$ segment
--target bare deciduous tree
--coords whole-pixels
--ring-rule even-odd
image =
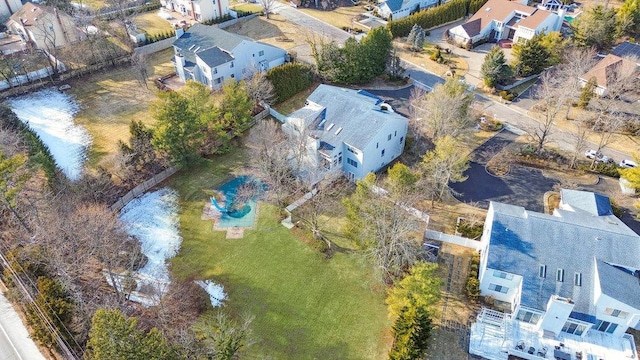
[[[430,93],[417,88],[414,89],[410,99],[410,105],[411,115],[410,120],[413,124],[412,127],[417,131],[420,136],[430,138],[433,142],[437,139],[448,135],[455,136],[471,125],[472,121],[469,115],[469,110],[474,98],[474,94],[468,92],[465,84],[460,82],[456,79],[448,79],[445,84],[437,84]]]
[[[541,155],[544,147],[548,141],[549,136],[553,130],[554,124],[560,113],[567,105],[571,95],[575,90],[573,86],[567,86],[569,79],[560,72],[548,71],[542,75],[540,84],[536,87],[534,96],[539,102],[539,106],[543,116],[541,120],[530,134],[536,144],[536,154]]]
[[[255,103],[257,105],[264,103],[270,106],[276,98],[273,85],[270,80],[266,77],[266,73],[262,71],[255,71],[252,75],[245,79],[245,87],[247,94]]]
[[[277,0],[259,0],[258,2],[263,8],[263,10],[267,19],[271,18],[270,17],[270,14],[274,11],[277,4]]]

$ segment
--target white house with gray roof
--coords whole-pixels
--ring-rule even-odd
[[[630,328],[638,328],[640,319],[640,237],[613,214],[609,198],[595,193],[566,189],[561,191],[560,207],[551,215],[528,211],[523,207],[491,202],[481,241],[481,259],[479,275],[481,295],[493,297],[505,312],[484,309],[472,327],[470,341],[470,353],[489,359],[506,359],[511,355],[527,359],[632,359],[637,357],[633,337],[625,332]]]
[[[441,3],[445,3],[448,1],[436,0],[385,0],[379,2],[374,8],[380,17],[387,19],[397,20],[410,15],[411,13],[432,7],[437,6]]]
[[[288,115],[282,129],[290,136],[304,144],[305,150],[294,165],[308,181],[314,183],[329,174],[342,172],[351,180],[361,179],[369,173],[378,171],[402,154],[404,148],[408,126],[408,119],[397,113],[379,97],[362,90],[355,90],[320,84],[308,97],[304,107]]]
[[[173,45],[175,54],[174,61],[176,72],[181,81],[194,80],[214,89],[220,88],[225,81],[231,79],[243,79],[258,71],[266,71],[272,68],[284,64],[286,57],[286,51],[274,46],[256,41],[247,37],[227,32],[217,27],[199,24],[195,24],[185,32],[178,31]]]

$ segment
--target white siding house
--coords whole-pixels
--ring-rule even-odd
[[[637,358],[633,337],[625,332],[630,328],[637,328],[640,317],[640,237],[613,214],[609,198],[602,195],[576,190],[562,190],[560,208],[550,215],[527,211],[523,207],[491,202],[483,233],[479,274],[481,295],[493,297],[505,313],[484,309],[471,328],[470,353],[492,360],[505,360],[510,356],[528,359],[549,358],[572,359],[618,359]]]
[[[22,6],[22,2],[19,0],[8,0],[0,2],[0,19],[5,19],[9,17],[19,10]]]
[[[195,80],[213,89],[220,88],[227,79],[243,79],[258,71],[265,71],[283,64],[286,58],[286,52],[280,48],[256,41],[246,37],[230,33],[216,27],[196,24],[183,33],[179,30],[176,34],[177,39],[173,43],[174,48],[176,73],[182,81]]]
[[[560,10],[558,14],[546,10],[533,7],[507,0],[490,0],[464,24],[456,26],[448,30],[449,36],[457,43],[472,46],[481,40],[485,40],[489,42],[496,42],[502,40],[517,42],[529,40],[537,34],[555,31],[559,31],[562,25],[565,10]]]
[[[433,0],[386,0],[378,3],[374,8],[380,17],[391,20],[397,20],[407,16],[414,12],[439,5],[440,2],[444,3],[447,1]]]
[[[290,136],[294,136],[305,143],[306,151],[301,164],[293,164],[300,169],[300,176],[309,182],[314,183],[331,173],[343,173],[351,180],[361,179],[370,172],[376,172],[401,155],[403,151],[408,127],[408,119],[394,112],[390,106],[377,97],[365,91],[341,88],[322,84],[309,96],[305,106],[289,115],[282,128]]]
[[[229,14],[229,4],[228,0],[161,0],[161,4],[168,10],[178,12],[184,16],[188,16],[195,21],[201,22],[218,18]]]

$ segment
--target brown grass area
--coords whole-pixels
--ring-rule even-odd
[[[420,66],[435,74],[443,76],[450,70],[450,65],[440,64],[434,61],[429,58],[431,54],[435,49],[434,44],[429,43],[425,43],[423,51],[418,53],[410,50],[406,48],[406,43],[403,37],[394,41],[394,43],[398,56],[404,60]],[[468,72],[469,67],[466,61],[457,55],[453,54],[447,54],[442,50],[442,55],[449,63],[455,71],[456,75],[463,76]]]
[[[256,40],[276,46],[288,51],[295,51],[299,58],[308,62],[312,60],[310,48],[306,41],[314,37],[313,33],[307,29],[288,21],[282,16],[278,14],[272,14],[268,20],[263,16],[257,17],[244,22],[240,22],[224,30],[246,36]]]
[[[151,56],[148,61],[148,90],[143,87],[137,79],[135,69],[125,66],[101,72],[71,81],[72,88],[71,93],[75,95],[81,106],[80,112],[75,117],[76,122],[86,127],[93,139],[90,155],[90,165],[98,165],[105,155],[112,153],[117,149],[118,140],[128,141],[128,127],[131,120],[138,120],[150,125],[154,120],[149,111],[149,106],[157,97],[157,90],[152,80],[157,77],[170,74],[174,71],[170,60],[173,50],[167,49]]]
[[[135,16],[132,20],[139,30],[143,31],[147,33],[147,35],[155,35],[164,33],[172,31],[172,27],[170,23],[166,20],[157,15],[157,11],[153,11]]]
[[[298,93],[291,98],[273,107],[277,110],[277,111],[285,115],[288,115],[297,110],[303,107],[306,100],[309,96],[319,85],[319,83],[314,83],[311,87]]]
[[[298,10],[327,23],[339,28],[343,28],[344,27],[366,29],[358,24],[355,20],[356,16],[366,11],[360,6],[353,6],[351,7],[340,7],[330,11],[318,10],[316,9],[300,8]]]
[[[420,208],[429,215],[429,229],[444,232],[450,234],[454,234],[455,232],[457,217],[464,217],[470,219],[484,219],[486,216],[486,210],[475,207],[469,204],[462,203],[451,197],[445,202],[436,202],[432,208],[430,201],[425,201]]]

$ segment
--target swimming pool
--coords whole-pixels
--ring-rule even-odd
[[[264,190],[264,184],[258,182],[254,179],[247,176],[239,176],[220,186],[218,190],[224,194],[225,198],[225,210],[222,214],[218,222],[218,227],[222,228],[241,227],[253,227],[255,220],[257,204],[257,198],[261,190]],[[237,203],[238,191],[243,185],[251,182],[256,182],[258,186],[258,191],[252,193],[249,199],[246,199],[240,203]]]
[[[569,16],[564,16],[564,20],[568,23],[569,23],[569,24],[575,20],[575,17]]]

